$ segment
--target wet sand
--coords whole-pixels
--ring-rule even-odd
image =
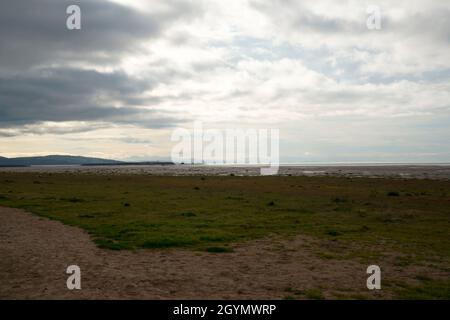
[[[187,165],[135,165],[129,166],[41,166],[6,168],[0,168],[0,172],[44,172],[67,173],[91,173],[108,175],[115,174],[169,175],[171,176],[202,175],[217,175],[256,176],[260,175],[260,167],[229,166]],[[400,164],[398,165],[319,165],[295,166],[281,166],[277,174],[281,175],[304,176],[333,176],[356,177],[390,178],[413,179],[425,179],[450,180],[450,164],[434,165],[421,165],[417,164],[413,165]]]

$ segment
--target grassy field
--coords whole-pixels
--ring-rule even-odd
[[[126,175],[106,176],[89,174],[12,173],[0,173],[0,205],[25,209],[36,214],[87,230],[99,247],[110,249],[160,248],[174,247],[213,252],[232,252],[232,244],[268,236],[291,237],[299,234],[355,245],[343,252],[316,252],[325,259],[356,259],[368,262],[388,251],[399,252],[397,264],[423,263],[428,264],[436,262],[448,264],[450,253],[450,181],[317,177],[237,177],[233,176],[217,177],[185,177]],[[403,297],[419,297],[437,290],[431,297],[450,295],[449,282],[436,284],[430,279],[424,279],[423,283],[432,289],[404,288]]]

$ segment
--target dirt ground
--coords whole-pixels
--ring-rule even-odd
[[[291,240],[265,239],[234,246],[234,253],[210,253],[179,249],[122,251],[103,250],[96,247],[87,233],[80,229],[42,218],[20,210],[0,207],[0,299],[209,299],[282,299],[292,295],[294,291],[319,292],[324,298],[349,297],[362,294],[368,298],[390,298],[390,291],[369,291],[366,287],[366,265],[353,261],[321,258],[315,253],[318,246],[333,250],[332,244],[302,236]],[[68,290],[66,285],[68,275],[64,272],[69,265],[78,265],[81,269],[81,290]],[[406,277],[410,271],[387,266],[383,269]]]

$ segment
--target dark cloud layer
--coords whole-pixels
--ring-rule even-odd
[[[0,8],[0,67],[6,71],[25,70],[36,65],[83,61],[110,64],[126,52],[136,50],[142,41],[159,35],[173,23],[179,19],[188,19],[199,9],[177,0],[167,10],[153,14],[143,13],[127,7],[107,1],[80,0],[76,1],[60,0],[2,0]],[[66,8],[74,3],[80,6],[82,21],[81,30],[67,30],[66,25]]]
[[[120,71],[106,73],[88,69],[93,65],[98,66],[107,65],[116,70],[118,61],[126,54],[137,51],[143,42],[162,35],[171,24],[181,19],[191,19],[199,8],[183,0],[177,0],[167,4],[165,8],[152,14],[139,12],[131,8],[107,1],[79,0],[75,1],[59,0],[2,0],[0,7],[0,128],[13,128],[48,121],[56,122],[73,121],[98,121],[114,123],[130,123],[145,127],[166,127],[178,122],[167,111],[163,117],[152,107],[156,101],[144,99],[142,93],[152,88],[159,79],[155,77],[148,79],[135,79]],[[80,6],[82,19],[81,30],[71,31],[66,28],[66,8],[74,3]],[[24,127],[19,131],[26,132],[37,130]],[[3,132],[1,136],[10,136],[16,133]]]
[[[156,117],[157,110],[152,109],[140,96],[144,90],[151,88],[151,82],[133,79],[121,72],[102,73],[90,70],[64,69],[44,69],[21,76],[0,77],[0,128],[29,124],[46,121],[60,122],[65,121],[105,121],[137,124],[143,126],[155,126],[162,127],[167,126],[175,120],[168,117]]]

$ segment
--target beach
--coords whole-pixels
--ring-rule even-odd
[[[383,168],[376,167],[364,168],[370,175],[358,178],[361,168],[332,168],[341,172],[331,176],[329,168],[306,168],[281,168],[281,175],[265,177],[243,175],[247,168],[219,168],[210,174],[211,167],[198,167],[195,175],[190,170],[168,167],[37,167],[5,169],[0,170],[0,299],[130,299],[440,299],[449,297],[450,260],[448,244],[449,226],[450,183],[445,177],[446,167]],[[66,286],[66,267],[76,264],[82,270],[81,290],[68,290]],[[382,290],[367,290],[367,267],[378,264],[382,271]],[[410,173],[410,178],[403,177],[398,173]]]
[[[450,179],[450,164],[319,164],[301,165],[280,165],[277,175],[286,176],[331,176],[354,177],[390,178],[419,179],[433,179],[446,180]],[[90,173],[110,175],[123,174],[159,175],[176,176],[194,176],[198,175],[211,176],[223,176],[227,175],[248,176],[259,176],[261,167],[255,166],[223,166],[201,165],[131,165],[121,166],[113,165],[91,166],[65,166],[41,166],[19,167],[0,167],[0,172],[38,172],[71,173]]]

